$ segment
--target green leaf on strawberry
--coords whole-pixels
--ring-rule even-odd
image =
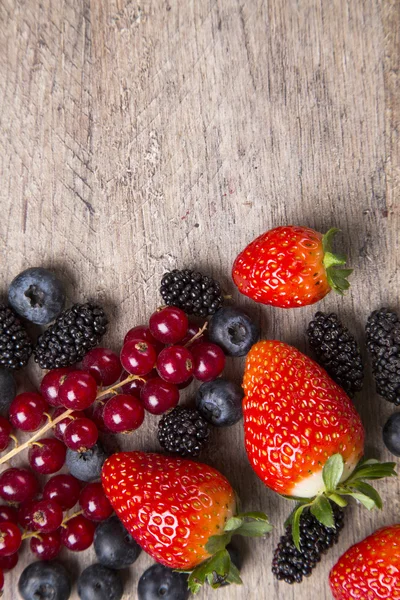
[[[238,515],[239,516],[232,517],[229,519],[225,525],[224,530],[225,532],[233,531],[237,529],[242,525],[243,521],[243,519]]]
[[[303,510],[310,505],[306,504],[302,504],[294,511],[292,519],[292,534],[294,543],[297,549],[300,551],[300,521]]]
[[[338,268],[346,263],[346,255],[334,254],[332,250],[332,245],[334,237],[340,230],[336,228],[331,228],[322,238],[322,244],[324,253],[323,260],[323,264],[325,268],[327,280],[331,288],[338,293],[342,295],[351,286],[347,279],[348,277],[353,271],[352,269],[342,269]]]
[[[328,499],[324,496],[320,494],[311,505],[310,511],[317,520],[325,526],[329,528],[334,527],[334,517],[331,505]]]
[[[217,535],[210,537],[205,547],[208,553],[212,555],[220,551],[225,549],[228,543],[230,542],[232,535],[228,533],[220,535]]]
[[[233,535],[241,535],[247,537],[261,537],[272,530],[273,526],[269,523],[268,518],[264,513],[258,512],[250,512],[237,515],[228,519],[225,525],[223,534],[211,536],[208,541],[205,547],[206,550],[209,554],[213,554],[225,548],[230,542]]]
[[[327,491],[331,491],[335,490],[341,479],[343,475],[344,469],[344,462],[343,457],[339,454],[335,454],[330,457],[324,466],[322,475],[325,487]]]
[[[334,493],[331,493],[327,495],[328,498],[342,508],[346,507],[348,504],[347,500],[343,497],[338,494]]]
[[[233,583],[239,585],[243,584],[241,577],[240,578],[240,573],[237,567],[231,562],[229,572],[226,578],[225,582],[230,584]]]
[[[363,481],[359,481],[353,484],[352,488],[360,492],[365,496],[369,497],[374,503],[375,506],[379,509],[383,508],[382,500],[379,494],[371,485]]]
[[[269,523],[258,521],[251,522],[245,522],[235,531],[235,535],[240,535],[248,537],[261,537],[267,533],[268,533],[274,528]]]
[[[347,495],[352,497],[356,500],[360,502],[363,506],[369,510],[373,510],[376,506],[375,501],[373,500],[369,497],[361,493],[355,492],[347,492]]]

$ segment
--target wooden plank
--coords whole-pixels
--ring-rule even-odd
[[[360,0],[244,1],[103,0],[99,2],[64,0],[3,0],[0,4],[0,157],[2,218],[0,222],[1,291],[23,267],[42,264],[58,271],[66,282],[69,302],[94,297],[105,303],[113,322],[106,343],[117,349],[127,328],[145,320],[160,301],[157,290],[160,277],[167,268],[194,265],[219,278],[237,302],[260,320],[265,336],[287,340],[306,350],[304,330],[315,309],[285,311],[259,307],[239,297],[232,288],[229,272],[235,256],[255,235],[272,226],[287,223],[305,224],[324,231],[334,224],[343,230],[343,243],[355,268],[351,292],[343,299],[329,295],[318,307],[338,311],[363,341],[363,324],[371,309],[388,304],[398,309],[399,270],[396,246],[399,223],[399,170],[398,29],[400,6],[398,0],[365,3]],[[219,599],[267,598],[285,599],[330,598],[327,583],[328,570],[342,551],[377,527],[398,520],[400,485],[394,481],[378,484],[386,503],[385,513],[368,513],[357,507],[350,508],[341,542],[322,562],[311,579],[296,587],[275,583],[270,572],[271,555],[289,507],[270,492],[254,477],[244,453],[240,426],[214,434],[206,460],[223,470],[238,490],[246,508],[266,509],[277,529],[269,538],[248,544],[244,572],[245,588],[220,590]],[[393,410],[374,394],[370,373],[363,393],[356,401],[368,430],[368,450],[388,460],[382,446],[380,428]],[[123,447],[155,449],[156,419],[147,418],[144,428],[120,442]],[[127,575],[127,598],[136,598],[136,581],[151,559],[143,555]],[[77,555],[62,554],[75,576],[95,559],[92,551]],[[19,572],[32,558],[25,550],[16,571],[6,576],[6,600],[14,597]],[[229,361],[228,373],[238,379],[238,362]],[[202,591],[201,599],[216,597],[211,591]]]

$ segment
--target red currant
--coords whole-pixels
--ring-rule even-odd
[[[35,554],[42,560],[51,560],[55,558],[59,553],[61,549],[62,545],[61,538],[61,533],[60,528],[56,530],[48,533],[41,532],[39,537],[32,537],[30,541],[30,547],[31,551]]]
[[[42,474],[52,474],[61,469],[65,461],[66,449],[63,443],[57,439],[53,438],[43,438],[32,443],[29,450],[28,457],[29,462],[32,469]]]
[[[96,528],[95,524],[87,519],[82,515],[77,515],[69,520],[62,526],[61,537],[64,546],[73,551],[83,551],[90,547],[93,541],[95,529]]]
[[[35,530],[44,532],[46,533],[54,531],[60,527],[63,519],[63,512],[61,507],[55,500],[41,500],[32,505],[32,526]]]
[[[46,420],[44,413],[48,407],[43,397],[37,393],[25,392],[16,396],[12,402],[9,409],[9,416],[11,423],[14,427],[26,432],[31,432],[37,430]]]
[[[35,499],[27,500],[20,505],[18,512],[18,523],[24,530],[31,531],[35,528],[32,522],[33,509],[39,500],[38,498]]]
[[[61,474],[53,477],[46,482],[43,491],[43,498],[49,500],[54,500],[60,505],[63,510],[69,510],[77,503],[81,489],[81,484],[76,478],[68,474]]]
[[[0,525],[0,555],[2,557],[11,555],[17,552],[21,546],[22,538],[21,532],[19,528],[15,523],[9,522],[2,522]]]
[[[22,468],[10,468],[0,474],[0,496],[5,500],[9,502],[16,502],[20,503],[33,498],[38,491],[39,485],[35,475],[30,470]]]
[[[81,371],[73,371],[65,376],[65,378],[61,384],[59,390],[59,397],[62,405],[67,409],[82,410],[86,409],[95,401],[97,393],[97,384],[95,379],[88,373]]]
[[[162,350],[157,359],[157,370],[161,378],[171,383],[176,384],[182,383],[190,378],[193,372],[194,367],[193,362],[193,358],[188,349],[182,346],[171,346]]]
[[[18,513],[17,509],[11,506],[7,505],[0,505],[0,522],[8,521],[16,523],[18,523]]]
[[[12,428],[11,423],[4,417],[0,416],[0,451],[1,451],[5,450],[8,446],[11,440],[10,435]]]
[[[174,344],[183,339],[187,332],[188,326],[188,319],[185,313],[181,309],[174,307],[166,307],[152,314],[149,321],[149,328],[153,337],[164,344]]]
[[[82,369],[94,377],[98,385],[107,386],[111,385],[117,381],[121,375],[122,367],[118,356],[111,350],[106,348],[96,347],[87,353],[82,362]]]
[[[105,404],[104,401],[99,401],[94,403],[91,407],[85,411],[86,416],[94,423],[98,430],[104,433],[110,433],[104,423],[104,419],[103,414]]]
[[[120,357],[123,366],[126,371],[131,374],[140,376],[148,374],[154,367],[157,356],[155,348],[146,341],[137,339],[138,340],[132,340],[123,346]]]
[[[119,433],[132,431],[140,427],[144,419],[144,410],[143,406],[139,400],[132,396],[124,394],[119,394],[111,398],[105,405],[103,414],[104,418],[104,422],[107,428],[114,433]]]
[[[55,437],[59,440],[63,442],[64,438],[65,431],[70,422],[75,419],[83,417],[84,413],[80,411],[74,411],[57,423],[53,428]],[[52,419],[54,420],[62,414],[66,412],[66,409],[63,407],[58,407],[52,415]]]
[[[64,368],[57,368],[50,371],[44,376],[41,382],[40,386],[40,390],[42,395],[48,404],[54,407],[60,406],[61,403],[58,396],[60,384],[65,376],[72,371],[72,367],[66,367]]]
[[[192,382],[194,378],[192,375],[190,378],[183,382],[179,384],[177,384],[177,387],[179,390],[187,388]]]
[[[17,551],[16,553],[6,556],[0,557],[0,569],[3,570],[10,570],[14,569],[17,564],[19,559],[19,555]],[[1,585],[0,588],[1,590]]]
[[[137,340],[138,339],[146,341],[152,345],[155,349],[157,353],[163,348],[163,344],[154,338],[150,331],[148,327],[143,325],[139,325],[129,330],[124,339],[124,345],[129,342],[133,340]]]
[[[88,483],[83,489],[80,496],[79,503],[85,517],[93,521],[102,521],[107,519],[112,513],[113,509],[105,494],[101,483]]]
[[[177,386],[158,377],[147,381],[141,392],[141,400],[145,409],[152,414],[159,415],[176,406],[179,401],[179,391]]]
[[[75,451],[83,452],[95,445],[98,438],[98,430],[95,424],[90,419],[83,417],[70,421],[65,430],[64,435],[64,442],[67,447]]]
[[[194,376],[199,380],[203,382],[211,381],[217,378],[223,370],[225,365],[225,356],[223,350],[218,345],[204,341],[203,343],[197,344],[192,347],[192,353],[194,361]]]

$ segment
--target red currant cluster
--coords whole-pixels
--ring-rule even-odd
[[[147,326],[136,326],[126,334],[120,356],[105,348],[94,348],[84,358],[79,368],[73,367],[53,369],[44,376],[40,385],[40,393],[24,392],[17,395],[10,405],[9,419],[0,416],[0,451],[6,450],[13,439],[16,446],[0,459],[0,464],[6,462],[25,448],[29,448],[28,459],[32,471],[24,468],[9,468],[0,475],[0,497],[11,505],[0,506],[0,570],[13,568],[17,563],[19,550],[24,539],[30,538],[30,548],[40,559],[47,560],[54,558],[63,546],[75,551],[86,550],[93,541],[95,523],[108,518],[112,512],[112,507],[105,496],[100,483],[89,483],[81,490],[81,483],[70,474],[61,474],[50,477],[39,495],[39,483],[33,471],[43,475],[52,475],[64,466],[67,448],[77,452],[85,452],[97,443],[99,431],[107,433],[127,433],[135,430],[143,423],[145,411],[155,415],[160,415],[177,406],[181,389],[187,387],[194,378],[202,382],[211,381],[220,375],[225,365],[225,355],[220,347],[206,340],[205,328],[192,323],[180,308],[164,307],[152,314]],[[12,429],[36,433],[26,442],[19,445]],[[80,511],[70,516],[63,515],[79,501]],[[55,437],[43,436],[52,429]]]
[[[225,365],[225,355],[220,347],[205,340],[205,328],[189,322],[187,316],[181,309],[173,307],[165,307],[151,315],[148,327],[140,326],[131,329],[125,337],[121,355],[121,363],[127,373],[141,377],[126,384],[122,389],[124,394],[140,394],[141,405],[151,414],[160,415],[177,405],[179,401],[179,390],[187,387],[192,381],[194,377],[203,382],[212,380],[219,376]],[[113,427],[120,427],[116,431],[121,431],[120,425],[121,415],[117,411],[122,402],[120,394],[106,403],[103,414],[106,426],[113,431]]]
[[[30,539],[30,550],[42,560],[49,560],[57,556],[63,546],[73,551],[81,551],[86,549],[92,544],[96,525],[95,524],[108,518],[114,512],[103,491],[101,483],[89,483],[81,489],[81,483],[71,475],[67,474],[56,475],[49,479],[39,496],[39,482],[30,470],[22,468],[10,468],[0,475],[0,495],[2,499],[13,504],[0,506],[0,570],[8,570],[14,568],[18,561],[18,552],[24,539]],[[64,516],[64,512],[74,507],[79,500],[80,510],[72,515]]]

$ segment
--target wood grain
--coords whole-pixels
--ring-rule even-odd
[[[282,339],[306,349],[304,330],[315,309],[274,310],[247,302],[233,291],[229,274],[234,257],[254,236],[270,227],[287,223],[304,224],[324,231],[334,224],[343,230],[342,242],[355,269],[350,293],[343,299],[330,295],[318,306],[323,310],[337,310],[363,341],[363,325],[370,310],[386,304],[398,309],[400,276],[397,239],[400,223],[399,199],[399,0],[367,2],[360,0],[186,0],[101,0],[0,0],[0,129],[1,213],[0,225],[1,293],[16,274],[26,266],[45,265],[57,271],[66,282],[69,302],[93,297],[105,303],[113,322],[106,342],[117,349],[127,328],[144,321],[160,301],[157,290],[160,277],[167,268],[194,265],[221,279],[226,289],[261,322],[265,336]],[[325,557],[311,579],[294,588],[274,581],[270,572],[271,555],[290,507],[271,493],[255,478],[243,451],[241,427],[215,433],[206,459],[223,471],[237,488],[246,508],[266,509],[277,529],[269,538],[247,545],[243,588],[201,592],[200,599],[330,599],[327,581],[329,569],[346,548],[379,526],[399,520],[400,486],[395,480],[378,484],[385,501],[385,511],[368,514],[358,506],[348,510],[347,527],[338,546]],[[370,373],[364,391],[356,401],[368,431],[368,451],[389,460],[381,441],[381,428],[392,409],[374,393]],[[156,419],[147,418],[144,428],[120,442],[126,448],[155,449]],[[136,599],[136,581],[151,559],[143,555],[126,576],[126,599]],[[5,600],[15,599],[18,575],[31,558],[26,550],[15,573],[6,575]],[[75,576],[95,559],[92,552],[64,556]],[[238,362],[230,363],[227,372],[239,380]]]

